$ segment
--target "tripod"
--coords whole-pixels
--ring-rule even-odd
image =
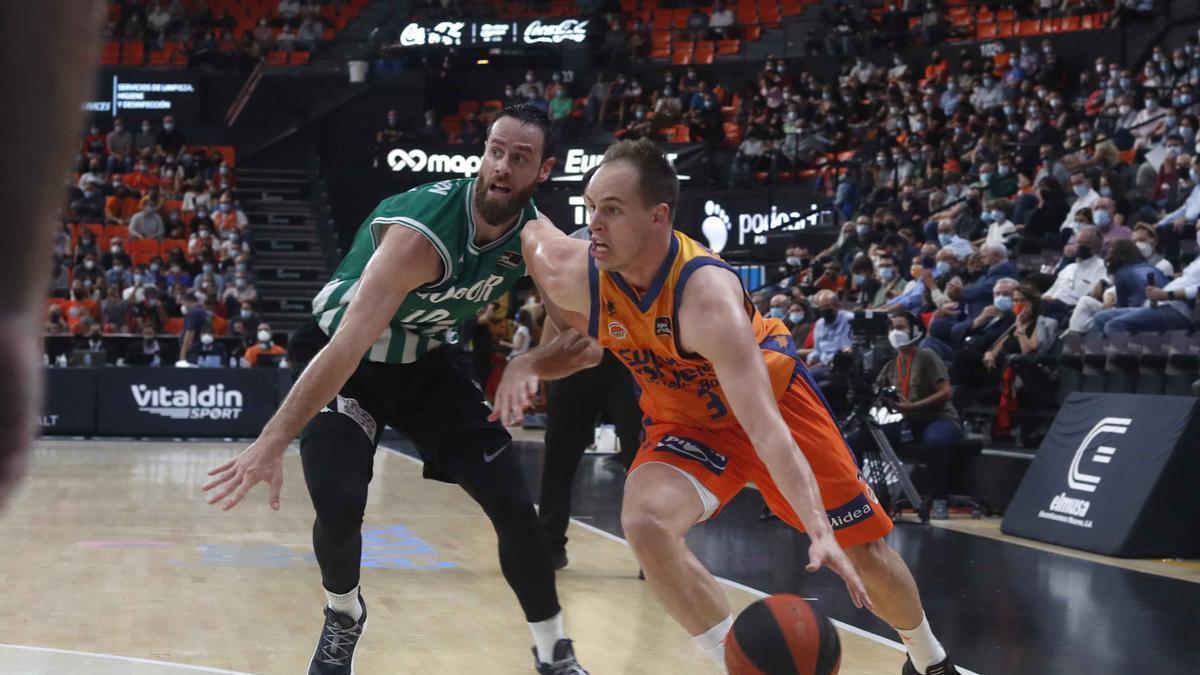
[[[921,523],[926,524],[930,518],[930,510],[924,503],[911,479],[905,471],[902,462],[884,433],[878,421],[871,416],[869,406],[856,403],[850,414],[840,426],[844,429],[853,428],[864,430],[874,447],[866,451],[860,459],[861,474],[894,521],[898,519],[902,505],[906,502],[917,511]]]

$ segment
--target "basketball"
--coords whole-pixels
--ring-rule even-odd
[[[838,634],[831,622],[803,598],[790,594],[778,594],[756,601],[741,612],[735,621],[726,643],[725,662],[729,675],[835,675],[840,668],[841,650]]]

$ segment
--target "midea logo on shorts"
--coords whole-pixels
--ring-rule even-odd
[[[388,153],[386,159],[392,170],[398,172],[407,169],[414,173],[459,174],[469,177],[477,174],[480,167],[481,157],[472,155],[457,155],[429,154],[420,149],[405,150],[397,147]]]
[[[236,390],[226,390],[222,383],[202,389],[193,384],[188,389],[170,389],[166,387],[151,388],[144,385],[131,385],[131,391],[139,411],[175,419],[238,419],[244,405],[243,394]]]

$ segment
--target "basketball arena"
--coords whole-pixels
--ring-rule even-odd
[[[0,674],[552,674],[1054,675],[1200,672],[1200,6],[1187,0],[58,0],[0,7],[4,34],[5,245],[14,256],[0,273],[0,373],[7,384],[0,427],[0,576],[13,593],[0,616]]]

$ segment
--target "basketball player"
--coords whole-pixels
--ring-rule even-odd
[[[77,148],[84,103],[94,85],[103,3],[57,0],[31,3],[0,2],[0,94],[6,103],[0,110],[0,145],[16,161],[0,182],[0,199],[4,203],[6,225],[0,229],[0,249],[10,253],[0,268],[0,375],[5,385],[0,410],[0,506],[19,477],[34,434],[42,400],[41,336],[50,270],[49,255],[52,231],[59,225],[53,214],[63,204],[62,179],[73,149]]]
[[[713,515],[752,480],[775,515],[811,537],[809,572],[825,564],[844,579],[855,606],[870,608],[899,632],[909,650],[903,674],[944,675],[957,672],[929,628],[914,580],[902,559],[882,540],[893,526],[864,482],[825,401],[797,354],[785,324],[759,315],[731,267],[671,226],[679,191],[675,172],[655,143],[640,139],[611,145],[584,195],[592,212],[590,245],[567,237],[543,219],[528,224],[522,235],[527,265],[543,292],[551,317],[557,314],[622,359],[642,388],[641,406],[647,418],[644,441],[625,485],[622,526],[652,588],[665,608],[717,662],[723,662],[723,643],[732,623],[729,606],[717,583],[685,545],[689,528]],[[509,419],[523,406],[530,385],[549,360],[535,351],[511,362],[497,397],[497,416]]]
[[[488,418],[490,410],[464,353],[444,341],[444,334],[502,295],[525,273],[518,234],[538,214],[530,196],[553,168],[553,140],[548,118],[532,105],[506,108],[492,124],[477,177],[428,184],[383,200],[362,225],[346,257],[313,302],[314,319],[294,335],[289,345],[289,360],[307,365],[284,402],[250,448],[210,473],[216,477],[203,488],[216,491],[208,501],[232,509],[257,482],[269,483],[271,507],[279,509],[283,452],[297,433],[306,483],[316,511],[312,540],[328,601],[322,633],[308,672],[312,675],[351,674],[354,651],[368,617],[360,593],[361,528],[375,450],[385,424],[410,435],[425,460],[425,477],[459,484],[484,510],[498,533],[501,570],[517,596],[535,639],[535,664],[539,674],[584,675],[565,636],[551,560],[519,463],[505,428]]]

